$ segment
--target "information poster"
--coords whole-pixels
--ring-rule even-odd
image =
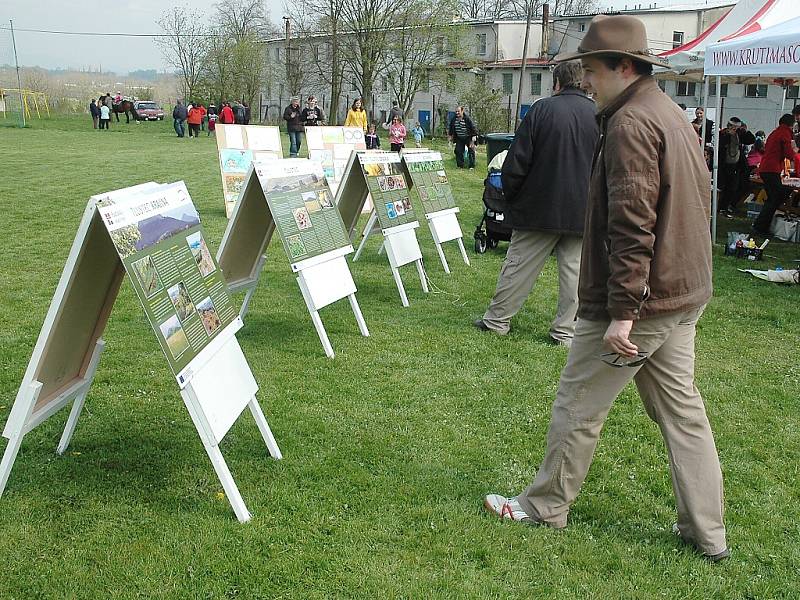
[[[214,337],[236,318],[238,312],[230,300],[224,279],[205,241],[199,217],[183,181],[140,193],[120,194],[100,200],[97,207],[170,366],[176,377]]]
[[[320,126],[306,128],[305,135],[310,159],[320,161],[331,191],[335,194],[342,178],[351,152],[355,150],[366,150],[364,132],[358,127]]]
[[[447,209],[456,207],[454,196],[445,172],[441,152],[415,152],[402,155],[413,183],[413,191],[416,192],[415,198],[419,198],[423,209],[426,215]]]
[[[350,240],[319,163],[312,161],[285,160],[254,164],[255,172],[261,185],[278,232],[291,263],[295,263],[341,248],[350,246]]]
[[[391,152],[360,152],[358,156],[359,162],[366,181],[368,190],[372,198],[380,227],[386,229],[413,222],[418,220],[412,205],[399,154]]]
[[[263,161],[281,159],[282,151],[280,133],[277,127],[248,125],[227,125],[217,124],[216,129],[216,136],[222,180],[226,214],[229,219],[241,189],[244,184],[246,174],[251,163],[255,160]]]

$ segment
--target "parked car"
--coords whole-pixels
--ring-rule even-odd
[[[136,101],[133,108],[137,120],[164,120],[164,111],[155,101]]]

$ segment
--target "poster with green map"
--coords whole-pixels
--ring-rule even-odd
[[[284,159],[255,164],[255,171],[262,188],[279,235],[283,243],[286,253],[292,264],[342,248],[350,247],[351,243],[340,214],[336,207],[321,164],[317,162],[294,159]]]
[[[380,227],[386,229],[418,221],[417,215],[412,204],[410,194],[403,171],[401,159],[398,153],[390,152],[359,152],[358,157],[375,209]]]
[[[413,184],[412,190],[415,200],[419,199],[426,215],[456,207],[455,199],[444,169],[444,163],[440,152],[428,152],[403,153],[403,160],[411,177]]]
[[[167,359],[169,366],[181,383],[181,373],[189,364],[238,314],[229,297],[226,284],[204,238],[199,216],[183,182],[154,187],[140,193],[110,195],[98,201],[97,208]]]

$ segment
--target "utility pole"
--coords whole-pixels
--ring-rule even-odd
[[[534,0],[526,0],[526,28],[523,47],[519,86],[517,95],[514,131],[518,128],[521,121],[520,113],[523,85],[524,87],[524,78],[526,67],[530,28],[531,23]]]
[[[18,89],[20,105],[21,126],[24,128],[26,126],[25,119],[25,111],[22,88],[21,86],[20,69],[18,61],[13,26],[13,20],[10,20],[10,28],[14,53],[15,63],[18,85]]]
[[[293,89],[291,67],[291,24],[290,17],[284,15],[283,19],[285,24],[285,43],[286,81],[290,96],[298,93],[298,91]]]

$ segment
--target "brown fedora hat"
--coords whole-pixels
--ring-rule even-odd
[[[592,19],[589,27],[576,52],[561,53],[553,58],[552,63],[563,62],[593,56],[621,56],[663,67],[669,67],[669,62],[654,55],[647,47],[646,29],[642,21],[632,16],[618,15],[614,16],[598,15]]]

